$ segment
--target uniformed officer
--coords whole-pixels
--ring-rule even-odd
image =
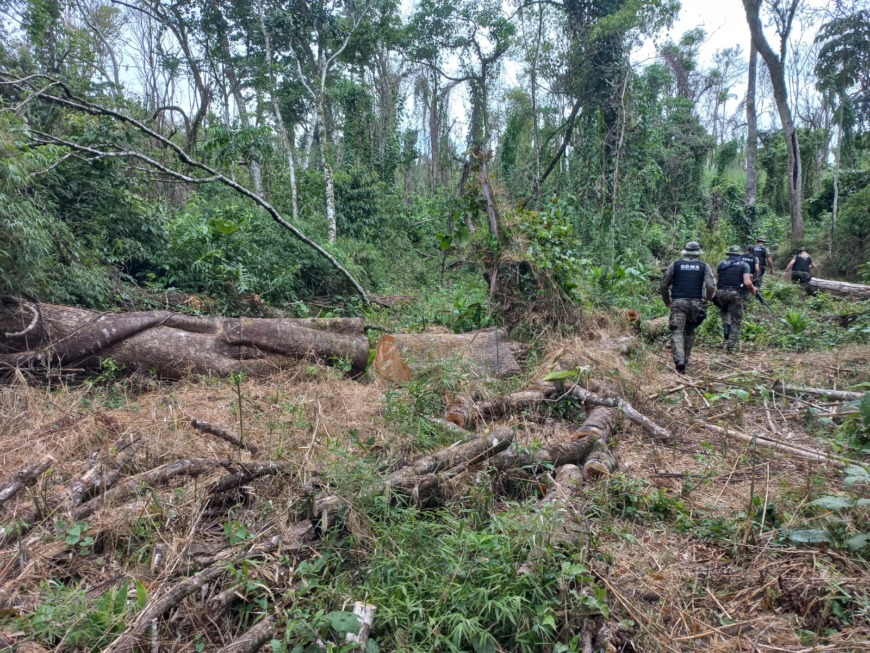
[[[744,312],[744,300],[748,291],[754,295],[757,291],[752,282],[750,266],[744,259],[740,247],[735,245],[728,249],[728,258],[720,262],[717,266],[717,288],[713,301],[719,309],[723,325],[723,332],[726,350],[730,353],[735,352],[739,345],[742,319]]]
[[[756,285],[759,289],[762,285],[764,276],[768,267],[772,270],[774,265],[771,253],[769,249],[766,245],[767,239],[760,235],[756,240],[756,244],[753,249],[756,258],[758,259],[760,268]]]
[[[749,265],[752,277],[753,284],[756,284],[760,273],[760,263],[755,254],[753,245],[747,245],[745,253],[740,258]]]
[[[699,259],[703,252],[698,242],[692,241],[687,243],[682,253],[682,258],[669,265],[660,285],[661,296],[666,306],[670,308],[669,327],[671,331],[672,353],[677,372],[683,373],[690,361],[691,353],[695,338],[695,330],[707,316],[704,300],[711,300],[716,289],[711,267]]]
[[[809,282],[812,277],[811,270],[816,269],[814,263],[806,248],[802,246],[789,263],[783,273],[785,277],[791,270],[791,281],[798,282],[803,285]]]

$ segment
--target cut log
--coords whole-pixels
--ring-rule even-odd
[[[74,511],[75,520],[85,519],[92,514],[105,503],[123,501],[133,496],[143,487],[154,487],[166,484],[176,478],[184,476],[195,477],[221,467],[233,468],[233,461],[205,458],[187,458],[168,463],[142,473],[125,478],[101,496],[100,500],[94,500],[84,504]]]
[[[530,408],[552,399],[559,393],[556,384],[544,381],[538,381],[523,390],[491,400],[482,401],[470,406],[462,397],[448,404],[445,410],[445,419],[461,427],[469,426],[487,418],[496,417]]]
[[[267,642],[274,638],[277,628],[277,616],[273,613],[266,616],[238,638],[223,648],[219,649],[219,653],[255,653],[261,649]]]
[[[566,464],[558,468],[555,477],[554,482],[543,498],[543,503],[556,504],[563,504],[567,503],[576,491],[583,481],[582,472],[578,466],[571,464]]]
[[[773,384],[772,389],[775,393],[791,396],[809,395],[825,397],[833,401],[841,401],[846,402],[861,401],[866,394],[862,392],[855,392],[831,389],[807,387],[789,385],[785,384],[782,380],[778,380]]]
[[[588,482],[596,480],[602,477],[611,475],[618,468],[618,460],[611,450],[611,436],[615,429],[617,413],[615,409],[597,406],[589,413],[580,430],[574,437],[592,437],[596,439],[582,467],[582,479]]]
[[[208,488],[209,494],[216,495],[239,487],[255,479],[264,477],[291,474],[297,471],[289,464],[276,461],[251,461],[253,462],[234,463],[232,472],[219,479]]]
[[[325,361],[340,359],[349,361],[355,373],[364,370],[367,364],[369,347],[361,319],[292,319],[232,318],[181,315],[164,311],[120,313],[99,313],[85,309],[49,304],[39,304],[39,318],[35,326],[28,327],[31,316],[8,302],[0,306],[0,366],[28,368],[37,371],[68,367],[99,369],[103,360],[110,358],[130,370],[154,371],[164,378],[181,378],[189,374],[209,374],[227,376],[239,370],[256,375],[266,375],[308,358]]]
[[[0,487],[0,507],[13,498],[22,490],[35,484],[40,476],[51,467],[55,460],[52,456],[47,455],[38,462],[28,465],[15,474],[12,478]]]
[[[256,445],[249,441],[245,442],[237,435],[221,427],[201,419],[193,418],[191,421],[191,425],[194,429],[214,436],[227,442],[240,449],[247,450],[254,456],[259,455],[259,449]]]
[[[374,366],[376,373],[384,379],[400,381],[407,380],[407,370],[398,363],[400,359],[411,372],[438,364],[450,358],[465,359],[480,375],[502,377],[518,373],[522,370],[513,355],[504,331],[496,327],[463,334],[440,333],[398,334],[382,337],[376,350],[376,359],[380,349],[382,364]],[[394,348],[395,352],[386,350]]]
[[[570,392],[582,402],[594,405],[617,408],[625,417],[640,427],[650,435],[659,440],[669,440],[673,435],[666,429],[636,410],[631,404],[622,398],[614,397],[607,397],[590,392],[578,386],[573,386]]]
[[[669,316],[664,316],[655,319],[639,322],[639,326],[640,332],[644,338],[652,340],[663,336],[669,333]]]
[[[469,461],[480,459],[497,448],[509,446],[513,439],[513,430],[508,426],[497,428],[491,432],[480,435],[474,439],[464,443],[456,444],[418,459],[412,463],[393,472],[389,477],[389,485],[404,485],[406,479],[433,473],[452,468]]]
[[[870,299],[870,285],[866,285],[829,280],[812,277],[809,282],[803,285],[804,289],[810,293],[822,291],[836,296],[859,300],[865,300]]]

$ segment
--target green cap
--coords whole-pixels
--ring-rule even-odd
[[[743,251],[738,245],[733,245],[728,248],[727,253],[729,255],[740,255],[744,252]]]

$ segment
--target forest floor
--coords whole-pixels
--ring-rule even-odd
[[[870,651],[870,574],[866,560],[845,543],[868,529],[867,506],[855,502],[869,487],[843,480],[860,469],[810,461],[710,432],[702,424],[713,424],[795,445],[860,458],[848,437],[861,427],[857,407],[844,410],[822,397],[791,399],[770,391],[774,381],[826,388],[850,388],[870,380],[870,344],[809,351],[747,348],[741,356],[725,355],[712,336],[700,342],[687,376],[674,373],[665,343],[636,341],[628,355],[600,351],[596,342],[633,333],[631,325],[609,315],[589,315],[583,337],[552,338],[527,362],[522,377],[499,382],[476,378],[453,359],[397,388],[371,376],[349,380],[336,369],[312,364],[265,379],[198,379],[172,384],[108,370],[86,382],[37,385],[21,377],[0,388],[0,458],[4,478],[48,455],[55,459],[36,484],[3,506],[0,557],[0,645],[23,651],[127,650],[117,639],[153,601],[217,559],[225,568],[141,629],[141,651],[210,651],[224,648],[266,614],[276,621],[266,638],[272,651],[344,650],[344,616],[356,600],[377,607],[369,650],[402,651]],[[676,436],[662,444],[624,419],[617,430],[618,474],[584,486],[571,500],[569,516],[540,504],[540,477],[520,473],[493,474],[471,493],[426,509],[393,500],[382,481],[399,464],[453,443],[456,434],[433,423],[450,396],[495,397],[543,376],[567,352]],[[542,447],[583,420],[582,406],[565,399],[499,419],[515,430],[515,447]],[[230,493],[215,493],[215,484],[249,466],[252,454],[190,427],[192,417],[231,429],[282,467],[281,473],[243,479]],[[270,536],[285,541],[309,518],[313,490],[340,497],[342,524],[310,542],[254,552]],[[101,497],[75,504],[66,493],[89,469],[118,470],[121,480]],[[150,485],[141,474],[179,460],[221,462]],[[580,526],[582,536],[561,538],[568,520]],[[824,502],[834,496],[851,505]]]

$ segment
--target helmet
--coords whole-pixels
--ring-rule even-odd
[[[740,255],[744,252],[743,251],[738,245],[733,245],[728,248],[727,253],[729,255]]]
[[[765,237],[761,236],[760,236],[756,238],[756,242],[761,243],[767,243],[767,239]]]
[[[699,256],[704,253],[700,245],[697,241],[691,241],[686,244],[684,249],[681,255],[695,256]]]

